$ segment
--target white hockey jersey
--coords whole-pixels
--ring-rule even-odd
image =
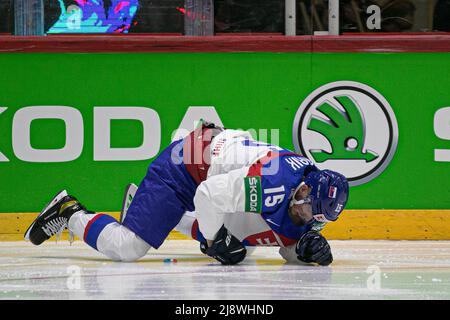
[[[197,188],[194,200],[195,212],[186,213],[176,229],[200,241],[215,239],[217,232],[223,225],[246,246],[271,246],[290,247],[295,244],[301,235],[312,228],[319,230],[323,227],[323,223],[318,222],[303,227],[295,226],[288,215],[288,206],[294,190],[300,183],[306,171],[318,170],[310,160],[289,150],[284,149],[274,145],[259,142],[253,139],[249,132],[237,130],[225,130],[213,139],[210,150],[211,154],[211,159],[207,177]]]

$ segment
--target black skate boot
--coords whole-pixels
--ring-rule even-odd
[[[29,227],[24,236],[25,240],[30,240],[34,245],[39,245],[54,235],[60,235],[64,229],[66,229],[70,218],[75,212],[86,209],[77,201],[77,199],[67,194],[66,189],[57,194],[47,206],[43,209],[39,215]]]

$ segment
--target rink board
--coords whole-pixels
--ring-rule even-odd
[[[153,109],[159,117],[153,128],[160,127],[160,139],[154,138],[153,149],[159,152],[171,142],[171,134],[178,128],[189,106],[214,106],[225,127],[248,129],[279,129],[279,144],[287,148],[294,149],[292,134],[295,115],[302,101],[319,86],[333,81],[350,80],[370,85],[383,95],[389,102],[396,115],[399,131],[397,149],[391,162],[379,176],[367,183],[351,188],[348,209],[450,209],[450,162],[435,162],[435,149],[450,149],[450,141],[436,137],[432,121],[437,110],[450,106],[450,53],[400,53],[396,54],[338,53],[271,53],[113,54],[5,54],[0,54],[0,106],[6,109],[0,115],[0,152],[10,161],[0,160],[0,212],[38,212],[53,194],[65,187],[93,211],[120,211],[123,189],[130,182],[139,183],[152,159],[121,161],[94,161],[94,107],[142,106]],[[18,151],[13,146],[13,124],[16,113],[30,106],[68,106],[81,112],[84,131],[81,154],[72,161],[60,162],[33,162],[17,158]],[[61,119],[39,119],[30,123],[30,145],[36,149],[61,149],[65,142],[65,125]],[[112,148],[137,148],[142,142],[143,125],[133,120],[113,120],[111,124],[110,144]],[[415,187],[419,181],[424,187],[419,192]]]
[[[450,240],[450,210],[345,210],[338,221],[328,224],[322,232],[327,239],[340,240]],[[19,241],[23,240],[23,235],[30,224],[37,215],[37,213],[17,213],[13,214],[0,214],[0,241]],[[187,240],[191,238],[176,231],[172,231],[168,238],[172,240]],[[121,214],[117,212],[107,213],[118,219]],[[67,239],[67,231],[62,235],[62,239]]]
[[[223,52],[230,49],[214,40],[217,51],[178,49],[174,40],[169,47],[162,42],[153,43],[152,53],[130,46],[130,52],[115,52],[77,51],[70,39],[62,47],[53,45],[39,53],[39,46],[22,45],[22,49],[6,48],[0,55],[0,208],[0,238],[6,240],[21,234],[31,218],[17,212],[38,212],[57,191],[66,188],[90,210],[112,212],[120,211],[123,189],[130,182],[139,183],[152,159],[170,142],[172,133],[178,128],[190,106],[213,107],[225,127],[269,131],[268,143],[271,129],[278,129],[280,134],[279,145],[294,150],[293,132],[295,116],[300,106],[312,92],[323,85],[338,81],[351,81],[364,84],[376,90],[388,101],[394,112],[398,125],[398,146],[388,166],[373,180],[351,188],[347,211],[337,223],[324,230],[333,239],[448,239],[450,200],[450,161],[436,161],[437,149],[449,153],[450,141],[445,130],[436,130],[436,112],[450,107],[450,53],[447,45],[440,48],[410,42],[411,51],[390,47],[391,41],[382,50],[379,43],[356,52],[346,52],[345,46],[337,46],[334,51],[314,52],[312,42],[305,41],[296,47],[297,40],[284,38],[278,53],[273,45],[268,52],[251,52],[255,40],[241,41],[241,46],[249,45],[240,52]],[[83,124],[81,154],[66,162],[38,162],[23,158],[14,146],[14,122],[17,114],[29,106],[65,106],[80,111]],[[160,137],[152,136],[153,153],[145,159],[112,161],[95,160],[94,107],[134,107],[151,108],[158,116],[151,126],[159,129]],[[30,124],[30,145],[37,150],[58,150],[65,146],[66,128],[62,119],[34,119]],[[137,148],[142,142],[144,129],[138,121],[120,119],[111,121],[110,142],[112,148]],[[103,42],[91,40],[84,45],[103,46]],[[366,45],[368,41],[355,38],[354,43]],[[203,42],[191,39],[191,49]],[[114,40],[103,38],[108,49]],[[123,46],[134,41],[120,38]],[[325,38],[314,43],[319,50]],[[50,36],[42,42],[57,41]]]

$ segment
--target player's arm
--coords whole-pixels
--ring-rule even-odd
[[[197,189],[194,199],[195,209],[200,231],[206,239],[211,241],[215,239],[225,220],[226,215],[245,211],[245,193],[244,180],[248,172],[248,168],[241,168],[227,173],[210,177],[201,183]]]
[[[280,248],[279,252],[282,257],[289,262],[316,263],[320,265],[325,266],[329,265],[333,260],[331,249],[328,242],[319,232],[311,230],[302,235],[302,237],[298,240],[296,244],[286,247]]]
[[[201,244],[201,250],[205,253],[219,261],[223,264],[235,264],[240,262],[246,257],[246,250],[239,239],[235,237],[225,228],[224,223],[226,215],[244,211],[245,199],[244,180],[249,168],[241,168],[225,174],[213,176],[201,183],[197,189],[194,199],[195,209],[200,231],[207,240],[207,244]]]

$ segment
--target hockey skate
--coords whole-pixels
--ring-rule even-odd
[[[26,231],[24,236],[25,240],[30,240],[35,245],[39,245],[54,235],[58,236],[67,228],[70,217],[76,212],[85,209],[77,200],[77,199],[67,194],[66,189],[57,194],[41,212]]]
[[[131,183],[126,186],[122,204],[122,207],[120,215],[120,223],[124,223],[123,222],[125,218],[132,201],[136,193],[138,188],[134,183]]]

